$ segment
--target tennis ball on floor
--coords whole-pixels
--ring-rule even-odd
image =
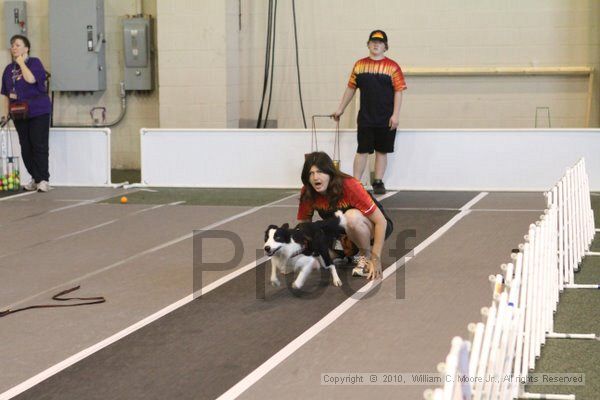
[[[11,183],[13,183],[14,182],[14,178],[11,176],[8,177],[8,182]]]
[[[8,188],[9,190],[13,190],[13,184],[11,183],[9,183]]]
[[[126,204],[128,202],[128,198],[126,196],[122,196],[120,200],[120,201],[122,204]]]

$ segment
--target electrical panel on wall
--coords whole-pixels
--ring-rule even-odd
[[[49,0],[49,22],[51,65],[52,69],[51,90],[56,91],[101,91],[106,89],[105,39],[104,20],[104,0]]]
[[[124,82],[125,86],[125,90],[137,90],[144,91],[153,89],[152,66],[152,41],[151,20],[149,16],[136,16],[123,19],[123,30],[125,63],[125,77]]]
[[[10,48],[10,38],[13,36],[18,34],[28,36],[27,27],[26,1],[4,1],[4,21],[7,43],[7,47]]]

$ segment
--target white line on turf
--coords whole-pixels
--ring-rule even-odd
[[[543,213],[545,209],[510,209],[506,208],[508,209],[472,209],[473,212],[539,212]]]
[[[460,208],[453,208],[431,207],[385,207],[385,211],[460,211]],[[482,209],[472,209],[472,211],[477,212],[543,212],[543,209]],[[297,208],[297,205],[277,205],[273,208]]]
[[[474,206],[475,204],[488,195],[488,192],[481,192],[470,201],[464,205],[460,208],[461,211],[466,210],[468,210]]]
[[[134,215],[148,211],[154,210],[165,206],[175,206],[180,205],[186,203],[185,201],[178,201],[174,202],[171,202],[171,203],[155,205],[151,207],[140,210],[131,214],[132,215]]]
[[[93,199],[85,200],[81,201],[81,202],[66,206],[46,211],[45,213],[53,213],[62,211],[78,207],[96,203],[116,196],[113,194],[109,196],[104,196]],[[128,194],[130,193],[129,191]]]
[[[387,191],[387,193],[383,195],[375,195],[375,198],[380,202],[385,199],[399,192],[395,191]],[[299,204],[284,204],[280,205],[273,205],[270,207],[279,208],[297,208]],[[297,196],[291,196],[291,198],[296,197],[297,197],[297,201],[300,198],[296,195]],[[388,210],[387,206],[385,209]]]
[[[87,228],[74,232],[69,233],[61,236],[59,236],[48,241],[56,241],[64,239],[71,237],[103,227],[118,221],[118,219],[114,219],[112,220],[98,224],[94,226]]]
[[[0,258],[9,256],[20,253],[24,250],[33,248],[40,245],[61,240],[78,235],[84,233],[95,230],[119,221],[121,219],[113,219],[96,225],[73,232],[47,240],[41,241],[25,247],[20,248],[15,251],[3,254],[0,254]],[[126,218],[167,206],[171,206],[180,204],[182,202],[175,202],[173,203],[157,205],[136,211],[130,214],[125,215],[122,219]]]
[[[23,193],[15,195],[12,195],[5,197],[0,198],[0,201],[6,201],[30,195],[37,193],[36,191],[30,191],[32,192]]]
[[[234,399],[240,395],[278,365],[331,324],[384,280],[393,274],[397,269],[416,256],[450,229],[454,225],[471,212],[470,208],[489,193],[483,192],[462,207],[460,212],[449,221],[416,247],[413,251],[411,256],[402,258],[383,271],[383,276],[381,280],[371,281],[358,290],[355,295],[347,299],[318,322],[291,342],[256,369],[219,397],[217,400],[221,400]]]
[[[397,193],[397,191],[387,191],[387,193],[383,195],[375,195],[375,198],[379,201],[381,201]]]
[[[449,208],[439,207],[388,207],[384,208],[387,210],[404,211],[459,211],[459,209],[458,208],[454,208],[448,207]]]
[[[8,306],[2,307],[4,309],[15,308],[15,306],[20,305],[44,294],[53,292],[68,285],[80,282],[91,277],[102,273],[124,264],[128,262],[142,257],[183,241],[193,237],[193,233],[189,233],[172,240],[135,254],[107,266],[58,285],[52,287],[30,296]],[[242,217],[253,213],[270,205],[268,204],[256,207],[201,228],[200,230],[209,230]],[[288,197],[276,201],[273,203],[286,200]]]
[[[10,224],[31,218],[38,217],[74,208],[91,204],[105,200],[110,198],[115,197],[115,193],[108,196],[104,196],[93,199],[81,201],[78,203],[66,206],[48,210],[37,213],[32,214],[9,221],[7,224],[0,225],[0,227],[4,227]],[[132,191],[126,192],[127,194],[132,193],[138,191],[136,190]],[[24,194],[15,196],[10,197],[15,197],[29,194],[28,192]],[[29,192],[32,193],[37,193],[35,192]]]
[[[124,215],[122,219],[115,219],[99,224],[89,228],[74,232],[58,237],[52,240],[58,240],[74,236],[78,234],[94,230],[118,221],[125,218],[127,218],[164,207],[179,205],[185,203],[183,200],[178,202],[172,202],[172,203],[156,205],[139,210],[132,213]]]
[[[268,261],[271,257],[264,256],[260,259],[234,271],[231,273],[205,286],[194,292],[195,297],[199,296],[203,296],[220,286],[250,270],[255,268],[262,263]]]
[[[119,193],[113,193],[95,198],[86,200],[83,200],[78,203],[63,207],[51,210],[48,212],[57,212],[68,209],[95,203],[104,201],[113,198],[123,195],[130,195],[140,190],[135,190],[127,191],[123,191]]]
[[[175,205],[172,203],[168,204],[162,204],[156,205],[146,208],[136,211],[130,214],[130,216],[139,215],[139,214],[154,210],[166,206],[171,205]]]
[[[385,207],[385,211],[460,211],[460,209],[456,208],[416,207]],[[543,212],[543,209],[486,209],[480,208],[482,209],[473,209],[470,211],[477,212]],[[273,208],[297,208],[297,205],[277,205]]]
[[[8,390],[0,394],[0,400],[6,400],[18,395],[79,361],[145,326],[192,301],[197,293],[204,295],[217,287],[254,268],[269,258],[263,257],[223,277],[192,294],[166,307],[102,341],[83,350],[52,366]],[[43,294],[63,287],[68,284],[75,283],[142,256],[169,246],[192,237],[194,234],[187,234],[164,244],[134,255],[102,269],[54,287],[29,298],[21,301],[18,304]],[[271,206],[279,202],[284,201],[296,195],[294,194],[267,204],[255,207],[251,209],[206,226],[201,230],[208,230]]]
[[[197,294],[204,295],[225,283],[267,261],[270,257],[263,257],[223,277],[199,290],[160,310],[134,324],[99,342],[77,353],[30,378],[6,391],[0,395],[0,400],[6,400],[18,395],[54,375],[89,356],[151,323],[185,305],[193,301]]]

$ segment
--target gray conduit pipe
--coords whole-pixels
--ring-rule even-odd
[[[59,123],[54,125],[54,127],[59,128],[99,128],[112,127],[120,123],[123,119],[125,117],[127,105],[126,98],[127,95],[124,87],[124,83],[122,80],[120,83],[120,90],[121,108],[119,116],[113,121],[105,124],[69,124]]]

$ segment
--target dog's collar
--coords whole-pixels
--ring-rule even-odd
[[[291,254],[288,258],[290,258],[290,259],[295,257],[298,256],[304,252],[305,248],[304,246],[297,251]],[[278,248],[268,257],[272,257],[284,246],[282,246]]]
[[[303,246],[302,248],[294,253],[291,254],[289,258],[291,259],[292,258],[296,257],[300,255],[304,252],[305,248]]]
[[[290,255],[289,259],[296,257],[300,255],[305,251],[307,246],[306,243],[306,242],[301,245],[300,249]]]
[[[289,259],[296,257],[300,255],[305,251],[306,247],[305,245],[302,245],[301,248],[287,257]],[[275,250],[269,257],[273,257],[279,250],[283,248],[283,246],[281,246]]]
[[[290,258],[298,257],[301,254],[306,250],[306,245],[307,247],[308,243],[306,239],[304,239],[304,243],[300,244],[300,250],[297,251],[290,256]]]

